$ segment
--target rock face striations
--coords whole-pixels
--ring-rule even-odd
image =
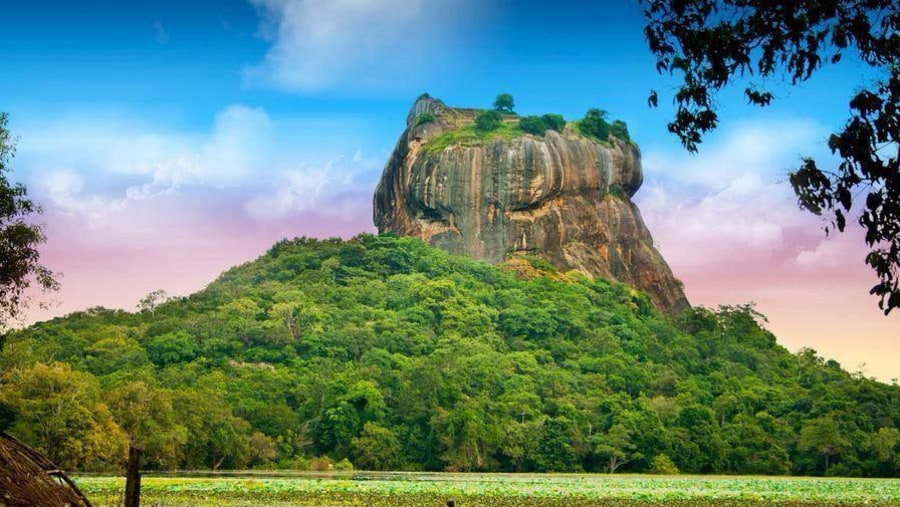
[[[549,130],[542,136],[529,135],[511,128],[518,117],[506,115],[506,128],[486,136],[477,136],[471,126],[476,110],[449,108],[436,99],[420,98],[407,116],[407,126],[383,172],[374,197],[374,221],[379,231],[419,237],[444,250],[494,263],[525,254],[541,257],[563,270],[577,270],[585,274],[623,282],[648,293],[656,306],[671,315],[689,306],[679,282],[656,248],[636,206],[629,200],[643,183],[639,148],[613,137],[607,144],[580,134],[569,125],[561,132]]]

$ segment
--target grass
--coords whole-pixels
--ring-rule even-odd
[[[448,131],[427,140],[423,146],[423,150],[427,152],[439,152],[452,145],[467,147],[482,146],[488,141],[497,138],[507,141],[526,134],[518,126],[518,122],[504,121],[497,130],[489,131],[480,131],[475,128],[474,124],[468,124],[456,129]]]
[[[452,498],[458,507],[514,507],[649,506],[706,507],[719,506],[752,507],[768,505],[797,506],[884,506],[900,504],[900,480],[831,478],[668,476],[614,475],[462,474],[430,474],[349,472],[328,474],[295,473],[277,474],[248,474],[177,477],[173,476],[145,477],[142,484],[142,505],[151,506],[356,506],[384,507],[443,506]],[[77,477],[77,482],[98,507],[109,507],[121,504],[124,481],[120,477]]]

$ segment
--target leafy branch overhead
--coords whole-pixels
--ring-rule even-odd
[[[659,72],[680,75],[684,80],[673,96],[677,109],[674,119],[667,128],[678,137],[688,151],[696,152],[704,134],[718,127],[719,119],[715,99],[717,91],[740,82],[749,82],[744,91],[749,103],[767,107],[775,96],[762,85],[769,78],[786,78],[793,86],[808,80],[826,64],[838,64],[847,52],[876,71],[879,78],[872,84],[864,84],[849,101],[850,116],[842,129],[830,136],[828,147],[842,160],[834,171],[822,170],[813,158],[803,158],[802,165],[789,175],[801,207],[827,219],[826,232],[845,230],[849,214],[857,205],[857,221],[866,231],[865,240],[870,250],[865,262],[878,274],[879,282],[871,290],[886,314],[900,306],[900,166],[897,161],[900,138],[900,10],[895,0],[812,0],[793,2],[770,0],[643,0],[648,23],[644,31]],[[653,90],[647,102],[654,107],[658,102],[658,94]]]

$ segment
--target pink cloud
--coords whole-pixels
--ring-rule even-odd
[[[680,153],[652,153],[644,158],[648,181],[636,198],[656,242],[675,273],[683,281],[692,304],[715,307],[721,304],[758,303],[758,309],[770,318],[769,327],[783,345],[792,350],[810,346],[825,356],[836,359],[853,372],[861,363],[867,363],[866,373],[886,380],[900,376],[895,358],[900,356],[900,311],[885,318],[868,292],[877,280],[864,261],[867,251],[862,230],[852,223],[844,234],[824,235],[822,219],[799,209],[794,195],[786,181],[786,169],[796,162],[796,155],[785,151],[778,136],[791,137],[797,145],[812,145],[817,131],[804,123],[783,125],[741,126],[695,157]]]
[[[186,295],[201,289],[226,269],[258,257],[279,239],[299,236],[347,238],[364,231],[373,231],[370,207],[356,204],[370,201],[370,196],[352,192],[337,195],[329,205],[339,207],[344,213],[339,216],[326,210],[310,209],[285,214],[275,219],[260,221],[248,215],[243,208],[244,197],[236,192],[220,191],[205,195],[174,193],[160,195],[150,199],[131,201],[113,212],[100,224],[90,222],[81,214],[50,207],[45,216],[48,240],[42,249],[42,259],[48,267],[63,274],[61,291],[51,296],[61,304],[47,310],[34,308],[28,317],[31,322],[94,306],[133,309],[139,299],[152,290],[162,289],[171,295]]]

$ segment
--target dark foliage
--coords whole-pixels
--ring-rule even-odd
[[[519,128],[523,131],[527,133],[539,136],[543,136],[548,128],[542,117],[533,115],[529,116],[523,117],[519,120]]]
[[[565,128],[566,122],[563,116],[558,114],[545,114],[541,116],[533,115],[524,117],[519,120],[519,128],[523,131],[530,134],[542,136],[548,130],[554,130],[561,133]]]
[[[822,169],[809,157],[789,176],[802,208],[827,218],[826,232],[844,230],[854,204],[860,211],[857,220],[866,232],[865,241],[871,249],[865,260],[877,274],[880,282],[871,289],[886,314],[900,305],[900,108],[900,10],[896,0],[812,0],[789,2],[774,0],[643,0],[648,23],[645,32],[651,51],[656,55],[658,72],[682,75],[683,83],[674,96],[677,112],[668,129],[679,137],[686,148],[695,152],[704,134],[718,126],[715,98],[718,91],[740,80],[750,80],[744,91],[749,103],[766,107],[775,95],[752,81],[786,75],[794,85],[807,80],[826,64],[838,64],[845,53],[853,52],[859,60],[879,71],[881,76],[874,84],[864,84],[849,101],[850,119],[828,141],[829,148],[843,160],[835,170]],[[658,103],[657,93],[652,91],[648,101],[652,107]]]
[[[502,125],[502,116],[498,111],[490,110],[482,111],[478,113],[475,119],[475,129],[482,132],[488,132],[496,130]]]
[[[603,110],[595,109],[589,109],[586,113],[584,118],[580,121],[578,125],[581,132],[586,135],[592,136],[604,141],[608,139],[610,132],[610,128],[609,124],[606,120],[607,112]]]
[[[621,120],[616,120],[610,125],[609,130],[611,135],[624,141],[627,143],[631,141],[627,126],[625,122]]]
[[[628,132],[627,126],[624,121],[616,120],[611,124],[607,121],[607,111],[596,109],[591,109],[586,112],[585,116],[578,124],[578,128],[582,134],[594,137],[602,141],[607,141],[611,135],[627,143],[630,142],[630,136]]]
[[[493,104],[494,110],[501,112],[513,114],[515,106],[513,96],[507,93],[504,93],[497,96]]]
[[[564,129],[567,123],[563,116],[559,114],[551,113],[547,113],[549,114],[544,114],[541,118],[548,129],[554,130],[561,133]]]
[[[425,123],[433,122],[435,119],[434,115],[426,112],[418,115],[415,119],[415,126],[421,125]]]
[[[40,263],[40,255],[37,248],[45,239],[42,228],[32,222],[34,216],[41,212],[40,207],[28,198],[25,185],[11,183],[8,178],[9,166],[15,153],[15,140],[7,129],[7,113],[0,113],[0,332],[27,304],[26,290],[34,284],[45,290],[55,289],[57,284],[52,272]]]

